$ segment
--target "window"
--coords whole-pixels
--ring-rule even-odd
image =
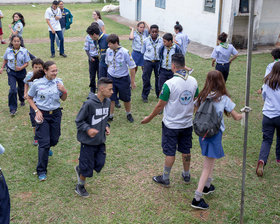
[[[249,13],[249,1],[247,0],[240,0],[239,11],[241,13]]]
[[[155,7],[157,7],[165,9],[166,7],[166,0],[155,0]]]
[[[215,13],[215,4],[216,0],[205,0],[204,7],[204,11],[212,12]]]

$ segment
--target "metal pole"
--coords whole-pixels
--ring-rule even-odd
[[[249,102],[250,86],[251,66],[252,53],[253,43],[253,36],[254,16],[254,6],[255,0],[250,0],[249,4],[249,13],[248,40],[247,55],[247,59],[246,80],[246,96],[245,101],[246,107],[249,107]],[[240,219],[240,223],[243,224],[244,208],[244,203],[245,187],[246,167],[246,161],[247,145],[248,125],[249,110],[245,110],[245,120],[244,141],[243,157],[242,178],[241,198]]]

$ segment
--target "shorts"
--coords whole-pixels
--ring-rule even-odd
[[[179,129],[170,129],[165,126],[163,122],[162,123],[162,145],[163,153],[167,156],[175,156],[177,150],[182,153],[185,154],[189,154],[192,147],[192,132],[193,128],[192,126],[187,128]]]
[[[125,102],[130,102],[131,100],[131,84],[130,77],[129,75],[122,77],[118,78],[112,77],[112,76],[108,74],[108,78],[110,78],[113,82],[113,93],[110,99],[112,100],[110,101],[117,101],[118,97],[118,93],[119,95],[119,99]]]
[[[224,153],[222,145],[222,131],[220,130],[217,134],[213,136],[208,138],[204,138],[204,140],[202,140],[202,137],[199,137],[199,141],[201,149],[201,152],[203,156],[208,156],[206,157],[218,159],[224,157]]]
[[[1,26],[0,29],[0,35],[3,35],[3,32]]]
[[[98,173],[100,172],[103,167],[105,163],[106,155],[106,148],[104,143],[99,145],[89,145],[83,144],[81,143],[80,155],[79,160],[79,165],[80,173],[85,177],[92,177],[93,175],[93,170],[94,170]]]
[[[141,52],[137,51],[135,51],[133,50],[131,54],[132,57],[137,67],[138,66],[144,66],[144,59],[143,55],[144,56]]]

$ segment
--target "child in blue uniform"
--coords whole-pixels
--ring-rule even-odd
[[[22,37],[23,29],[23,28],[25,25],[25,23],[24,18],[22,14],[18,12],[17,12],[15,13],[14,13],[12,17],[13,19],[12,26],[10,23],[9,27],[11,31],[11,36],[14,35],[18,35]]]
[[[187,35],[182,33],[183,29],[182,25],[177,21],[176,20],[176,25],[174,26],[174,30],[176,34],[175,39],[175,41],[174,42],[179,46],[181,50],[183,55],[185,56],[187,52],[187,48],[189,43],[190,43],[190,41]]]
[[[62,113],[60,106],[60,99],[64,101],[67,99],[67,92],[63,84],[62,80],[56,77],[58,72],[56,64],[52,61],[48,61],[44,63],[43,69],[36,72],[33,76],[30,81],[33,81],[33,84],[28,92],[28,102],[35,112],[36,130],[35,134],[39,144],[38,149],[38,155],[37,174],[40,181],[46,180],[47,176],[47,171],[48,159],[50,147],[55,146],[58,142],[61,132],[60,130]]]
[[[110,111],[110,101],[109,97],[113,94],[113,84],[112,80],[108,78],[103,77],[99,79],[97,84],[98,86],[97,94],[90,92],[88,99],[83,105],[78,114],[75,120],[78,132],[77,133],[77,138],[81,145],[79,161],[79,165],[75,167],[75,170],[77,175],[78,183],[76,186],[75,192],[79,195],[83,197],[88,197],[89,195],[84,186],[86,178],[93,176],[93,170],[99,173],[103,167],[105,163],[106,155],[106,145],[105,147],[106,135],[110,134],[110,127],[107,122]]]
[[[236,50],[232,44],[229,44],[225,41],[227,41],[227,34],[223,32],[218,37],[218,39],[219,45],[215,47],[211,55],[212,59],[213,57],[212,63],[212,67],[214,67],[216,61],[216,65],[215,69],[221,72],[223,75],[225,81],[226,83],[229,74],[229,70],[231,62],[236,59],[238,55],[238,51]],[[231,55],[233,55],[232,59],[231,56]]]
[[[17,109],[17,94],[19,95],[19,99],[21,103],[20,105],[23,106],[25,105],[24,98],[24,79],[26,75],[26,68],[30,59],[29,54],[26,48],[24,48],[21,37],[17,35],[12,35],[10,44],[5,53],[3,57],[4,59],[3,64],[0,70],[1,75],[5,66],[6,66],[6,70],[8,75],[8,83],[10,87],[9,96],[9,104],[10,112],[11,116],[15,116]],[[18,84],[18,87],[15,85]]]
[[[165,35],[164,33],[163,40],[164,46],[161,47],[159,53],[160,62],[159,79],[159,89],[162,89],[163,84],[168,80],[173,77],[173,73],[171,67],[171,61],[172,55],[174,55],[176,53],[182,53],[181,49],[175,44],[173,44],[173,37],[171,33],[166,33]]]
[[[128,50],[124,48],[119,45],[119,38],[116,34],[112,34],[108,36],[107,40],[109,48],[107,48],[105,61],[108,66],[108,78],[113,79],[113,89],[114,93],[111,97],[110,120],[113,121],[115,102],[117,99],[117,94],[119,94],[119,97],[124,103],[127,119],[130,123],[134,122],[131,112],[131,87],[136,89],[135,80],[135,69],[136,65],[132,58],[129,54]],[[129,73],[128,69],[130,69],[130,77]]]
[[[145,22],[141,21],[137,24],[137,28],[135,31],[133,27],[130,27],[131,33],[130,31],[129,40],[132,40],[132,48],[133,50],[131,54],[134,61],[136,65],[135,72],[137,73],[138,66],[141,66],[143,72],[144,60],[143,55],[141,52],[142,47],[143,45],[144,39],[148,37],[149,35],[149,27]]]
[[[30,81],[33,76],[33,74],[40,70],[44,70],[43,69],[44,62],[39,58],[37,58],[32,61],[32,71],[28,72],[24,80],[25,85],[24,86],[24,99],[28,100],[27,99],[28,95],[28,89],[32,87],[33,82],[30,82]],[[30,105],[30,114],[29,112],[31,124],[34,132],[34,136],[33,145],[36,146],[38,145],[38,141],[35,136],[35,131],[36,123],[34,119],[35,117],[35,112],[32,108]]]
[[[220,130],[217,134],[209,138],[205,138],[199,137],[199,141],[201,149],[202,154],[205,158],[204,160],[202,173],[199,181],[197,190],[195,192],[195,196],[191,204],[192,208],[203,209],[208,209],[209,206],[205,202],[201,195],[205,195],[214,192],[215,188],[211,183],[212,179],[213,171],[215,160],[224,157],[224,153],[222,145],[222,136],[225,129],[224,120],[222,118]],[[234,109],[235,105],[229,97],[229,95],[226,89],[225,82],[221,72],[217,71],[210,71],[207,75],[205,84],[203,90],[199,94],[195,105],[197,109],[204,102],[207,97],[210,97],[214,102],[214,106],[218,115],[218,116],[223,117],[224,112],[227,116],[231,115],[234,120],[242,120],[242,114],[237,113]]]
[[[154,71],[155,77],[155,91],[157,98],[159,97],[159,93],[160,91],[158,82],[160,63],[159,54],[159,50],[163,45],[163,41],[161,37],[159,37],[159,27],[156,25],[152,25],[150,28],[150,36],[145,39],[140,53],[144,54],[144,66],[142,78],[143,82],[142,99],[144,103],[148,103],[148,96],[150,92],[151,86],[150,80],[151,78],[152,71]]]

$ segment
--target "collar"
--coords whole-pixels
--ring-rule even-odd
[[[275,59],[274,62],[278,62],[279,60],[280,59]]]
[[[23,50],[24,49],[20,46],[21,47],[17,50],[15,51],[19,52]],[[10,47],[10,51],[13,52],[14,50],[14,48],[12,47]]]
[[[180,77],[184,79],[185,80],[187,80],[188,76],[187,72],[185,71],[187,70],[182,69],[177,71],[174,73],[174,76]]]
[[[54,83],[56,83],[56,79],[55,81],[56,78],[51,80],[48,80],[45,75],[44,78],[43,76],[44,81]]]
[[[219,44],[219,45],[224,48],[227,49],[229,46],[230,45],[226,42],[222,43]]]
[[[150,40],[156,43],[159,41],[159,37],[158,35],[156,40],[153,40],[151,36],[150,35]]]

